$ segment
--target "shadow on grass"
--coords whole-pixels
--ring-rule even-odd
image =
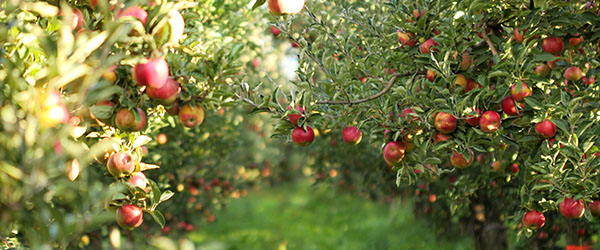
[[[215,223],[206,225],[188,236],[203,249],[238,249],[242,250],[251,249],[354,249],[470,249],[472,245],[471,239],[463,239],[452,241],[438,239],[424,223],[416,220],[412,213],[412,201],[401,205],[401,200],[388,205],[380,204],[346,194],[337,194],[325,185],[311,186],[307,181],[299,183],[276,187],[252,193],[247,197],[231,201],[227,209],[217,214]]]

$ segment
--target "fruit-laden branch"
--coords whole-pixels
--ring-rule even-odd
[[[371,96],[364,98],[356,100],[340,101],[333,100],[323,101],[317,101],[317,104],[339,104],[343,105],[350,104],[350,105],[362,103],[370,101],[376,99],[380,97],[390,90],[393,85],[399,77],[404,77],[412,75],[419,75],[426,74],[423,72],[409,72],[405,73],[398,73],[394,74],[392,78],[386,83],[384,89],[383,89],[379,92]]]

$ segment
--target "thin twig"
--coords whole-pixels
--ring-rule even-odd
[[[337,101],[333,100],[323,101],[317,101],[317,104],[339,104],[343,105],[348,104],[352,105],[367,102],[376,99],[380,97],[389,91],[397,79],[399,77],[403,77],[415,74],[423,74],[423,72],[416,72],[418,73],[411,72],[407,72],[409,73],[395,74],[394,74],[392,78],[386,83],[384,89],[374,95],[360,99],[356,100],[346,101]]]
[[[491,41],[486,32],[486,29],[487,27],[484,23],[483,28],[483,32],[481,32],[483,38],[486,42],[490,48],[491,51],[494,57],[498,57],[497,52],[494,45]]]

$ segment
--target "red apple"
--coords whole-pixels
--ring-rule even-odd
[[[542,76],[546,77],[550,76],[551,71],[550,67],[546,64],[542,64],[538,66],[537,66],[534,71],[538,74]]]
[[[468,82],[465,76],[461,74],[457,74],[457,79],[456,77],[454,84],[454,88],[457,85],[461,86],[464,89],[462,90],[466,90],[468,86]]]
[[[182,107],[179,111],[179,117],[182,124],[187,127],[191,128],[199,125],[203,123],[204,117],[204,110],[199,106],[193,106],[190,104],[186,104],[186,105]]]
[[[439,112],[435,117],[434,125],[438,131],[444,134],[449,134],[455,131],[457,127],[457,122],[456,118],[452,115],[448,113],[443,112]]]
[[[575,48],[580,44],[582,43],[584,39],[583,36],[579,36],[579,37],[573,37],[569,39],[569,47],[571,48]],[[576,34],[576,36],[580,35],[578,34]]]
[[[584,76],[582,72],[578,67],[573,66],[566,69],[564,75],[565,79],[571,81],[578,81]]]
[[[58,104],[52,106],[46,107],[40,110],[38,114],[38,121],[41,127],[46,128],[51,128],[56,126],[59,124],[63,123],[63,124],[68,122],[70,118],[69,112],[67,108],[64,104]]]
[[[437,143],[450,140],[452,137],[451,135],[447,135],[439,132],[435,132],[434,138],[434,144],[438,144]]]
[[[299,44],[293,41],[292,40],[291,45],[293,48],[297,48],[300,47]]]
[[[475,158],[473,153],[472,150],[468,149],[469,157],[468,161],[464,156],[464,155],[456,151],[454,151],[452,155],[450,160],[453,167],[461,169],[464,168],[468,167],[473,163],[474,159]]]
[[[583,201],[584,200],[579,199],[574,201],[573,198],[566,198],[560,203],[559,208],[561,214],[567,218],[581,218],[583,215],[585,211],[585,205]]]
[[[400,162],[404,158],[405,148],[403,144],[395,141],[390,141],[392,142],[388,142],[384,148],[383,153],[384,159],[388,165],[392,166]]]
[[[540,135],[545,138],[551,138],[555,135],[557,130],[556,125],[552,122],[548,120],[543,120],[545,121],[540,122],[535,125],[535,130],[538,135]]]
[[[432,47],[439,45],[435,40],[431,38],[422,43],[419,48],[419,51],[422,53],[428,54],[429,53],[432,51],[434,52],[438,50],[437,49]]]
[[[480,118],[480,122],[479,124],[482,131],[487,133],[491,133],[496,131],[500,126],[501,122],[501,118],[499,114],[497,112],[493,111],[485,111]]]
[[[600,215],[600,201],[595,200],[588,204],[588,207],[592,216],[599,217]]]
[[[298,13],[303,9],[305,2],[305,0],[269,0],[268,2],[268,6],[272,14],[277,15],[281,15],[294,14]]]
[[[140,189],[145,190],[147,186],[148,182],[148,181],[144,173],[142,172],[137,172],[132,174],[130,179],[127,181],[135,187],[139,187]]]
[[[559,61],[558,60],[557,58],[556,60],[548,61],[547,62],[548,67],[551,69],[552,69],[556,68],[557,64],[555,64]],[[559,57],[558,55],[554,55],[555,57]]]
[[[476,112],[476,115],[468,115],[466,121],[469,125],[474,126],[480,125],[479,124],[479,122],[482,111],[481,109],[474,107],[470,107],[472,108],[468,108],[469,113]]]
[[[519,31],[518,26],[516,29],[515,27],[514,34],[514,38],[516,42],[521,43],[523,42],[524,38],[524,36],[523,35],[519,33]]]
[[[148,15],[148,14],[145,10],[140,7],[136,6],[132,6],[123,11],[122,9],[117,13],[116,18],[118,19],[123,17],[130,16],[134,17],[140,21],[145,25],[147,21]]]
[[[540,232],[538,238],[543,241],[548,239],[549,236],[547,232]]]
[[[157,143],[162,145],[165,144],[168,140],[167,136],[163,133],[159,133],[157,136]]]
[[[118,111],[115,117],[115,125],[120,129],[126,131],[142,131],[146,126],[147,121],[145,112],[141,108],[136,108],[132,110],[125,108]]]
[[[435,72],[429,69],[427,69],[427,79],[431,82],[433,82],[435,77]]]
[[[589,85],[593,85],[591,84],[595,83],[595,79],[594,77],[590,77],[589,79],[585,77],[582,77],[582,81],[586,84]]]
[[[306,126],[306,131],[305,129],[301,127],[297,127],[293,130],[292,135],[292,139],[295,144],[302,146],[306,146],[312,143],[314,139],[315,136],[314,131],[310,126]]]
[[[491,165],[492,169],[497,172],[503,172],[502,166],[502,162],[500,161],[494,161]]]
[[[501,102],[502,109],[504,113],[509,115],[514,116],[518,115],[519,113],[517,109],[516,104],[519,102],[515,102],[512,96],[507,96],[503,98]],[[525,106],[523,103],[519,103],[519,106],[521,106],[521,110]]]
[[[400,42],[402,46],[405,46],[412,47],[416,45],[416,40],[412,39],[414,37],[414,33],[409,32],[405,33],[399,30],[397,32],[399,42]]]
[[[545,39],[544,38],[542,45],[542,47],[543,51],[548,53],[555,54],[559,54],[563,49],[563,42],[561,38],[557,37],[549,37]]]
[[[509,166],[510,171],[515,174],[519,172],[520,170],[518,164],[514,163],[513,164]]]
[[[84,21],[85,20],[83,15],[81,11],[77,8],[72,8],[72,18],[70,22],[70,25],[71,29],[75,31],[80,29],[83,27]],[[64,12],[60,11],[58,13],[59,16],[62,16]]]
[[[167,114],[172,115],[178,115],[179,113],[179,102],[175,101],[169,106],[171,107],[165,107],[167,108],[166,110]]]
[[[117,222],[120,226],[125,228],[132,229],[138,227],[142,224],[143,220],[143,211],[139,206],[127,204],[120,207],[116,210],[116,218]]]
[[[120,152],[112,155],[109,159],[107,163],[107,169],[110,174],[114,176],[119,178],[124,177],[129,175],[135,171],[135,162],[130,154],[126,152]]]
[[[146,86],[154,88],[162,88],[166,83],[169,78],[169,67],[167,61],[163,58],[158,58],[154,59],[147,59],[147,61],[143,63],[138,63],[134,68],[134,78],[140,86]]]
[[[289,121],[295,126],[298,126],[298,120],[303,117],[304,110],[303,109],[299,104],[298,106],[297,104],[296,109],[300,114],[289,114],[288,117]],[[288,107],[288,110],[291,110],[291,107]]]
[[[532,89],[528,87],[525,83],[526,82],[522,82],[521,85],[521,89],[517,89],[519,84],[520,83],[516,83],[512,86],[511,90],[511,94],[514,100],[517,101],[522,101],[525,97],[533,95],[532,94]]]
[[[472,79],[468,79],[467,82],[467,86],[465,90],[465,92],[468,92],[476,88],[476,87],[478,88],[482,88],[482,85],[478,83]]]
[[[271,25],[270,30],[273,35],[274,36],[278,36],[281,32],[282,31],[277,28],[273,26],[272,27]]]
[[[178,98],[181,88],[178,82],[172,78],[169,78],[165,84],[160,88],[147,87],[146,91],[147,95],[152,99],[159,101],[163,105],[167,106],[171,104]]]
[[[527,228],[534,229],[542,228],[545,224],[545,216],[541,212],[531,210],[533,211],[530,211],[526,212],[523,218],[523,225]]]
[[[460,60],[459,66],[459,70],[465,71],[469,69],[471,66],[473,62],[469,52],[467,51],[466,51],[462,53],[462,60]]]
[[[407,119],[407,117],[411,117],[411,119],[409,120],[413,121],[418,120],[418,118],[414,116],[409,116],[409,114],[415,114],[416,116],[416,111],[414,109],[410,108],[404,108],[399,116],[400,117],[404,119]]]
[[[345,143],[350,144],[357,144],[361,141],[362,137],[362,132],[355,126],[351,127],[345,127],[342,132],[342,138]]]

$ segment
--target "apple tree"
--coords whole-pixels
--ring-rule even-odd
[[[315,139],[314,130],[336,130],[352,141],[359,133],[348,133],[346,129],[361,130],[363,143],[373,144],[381,159],[368,161],[376,171],[384,160],[394,171],[397,185],[423,183],[435,190],[448,216],[462,219],[472,230],[477,249],[504,249],[507,245],[507,226],[530,237],[538,229],[546,230],[543,220],[558,217],[556,221],[566,234],[567,244],[588,244],[591,234],[577,233],[579,225],[590,225],[597,210],[598,174],[598,88],[595,82],[598,72],[600,6],[596,3],[583,1],[383,1],[309,1],[300,9],[295,4],[304,1],[272,0],[267,4],[272,14],[273,25],[299,47],[297,78],[294,89],[286,92],[276,91],[260,99],[248,91],[245,98],[256,103],[255,110],[270,112],[280,118],[275,135],[292,141],[301,146],[327,147],[325,143],[311,144]],[[314,154],[322,154],[324,150],[316,149]],[[358,170],[359,175],[370,171]],[[257,1],[257,7],[266,1]],[[288,101],[282,105],[281,97]]]
[[[267,160],[286,150],[268,147],[271,151],[258,157],[238,146],[250,148],[265,144],[259,117],[247,119],[243,116],[248,110],[236,106],[236,94],[251,58],[243,57],[245,53],[257,53],[258,46],[250,39],[252,20],[260,20],[260,16],[249,8],[246,1],[233,0],[221,1],[100,1],[5,1],[1,3],[0,42],[0,82],[3,91],[0,95],[0,198],[1,238],[12,237],[32,248],[98,248],[119,247],[121,235],[129,239],[123,244],[146,243],[146,233],[186,232],[193,228],[192,218],[214,219],[214,211],[223,207],[228,198],[242,195],[264,175],[259,172],[271,164]],[[247,168],[251,175],[239,172]],[[253,162],[260,165],[253,170]]]

